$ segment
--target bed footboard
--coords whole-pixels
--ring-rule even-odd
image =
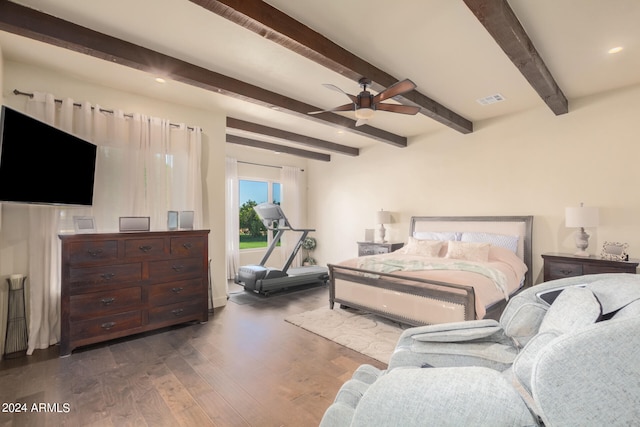
[[[476,318],[474,288],[470,286],[428,280],[396,274],[372,272],[356,268],[330,264],[330,307],[333,308],[335,303],[380,315],[409,325],[418,326],[428,324],[472,320]]]

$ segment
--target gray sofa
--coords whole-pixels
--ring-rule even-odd
[[[531,288],[511,299],[499,321],[484,320],[410,328],[403,333],[386,370],[379,370],[369,365],[362,365],[342,387],[321,421],[321,426],[503,426],[601,426],[640,425],[640,275],[622,274],[603,274],[551,281]],[[556,290],[557,298],[550,304],[544,302],[538,293]]]

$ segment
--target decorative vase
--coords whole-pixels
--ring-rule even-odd
[[[5,358],[15,358],[25,355],[28,345],[27,323],[26,319],[25,306],[24,285],[26,281],[26,276],[16,274],[11,276],[7,279],[9,286],[9,301],[7,315],[7,329],[4,348]]]

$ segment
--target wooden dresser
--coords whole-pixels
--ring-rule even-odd
[[[135,334],[189,321],[207,322],[208,315],[208,230],[185,231],[59,235],[62,242],[61,335],[60,356],[69,355],[76,347]]]
[[[544,261],[544,281],[546,281],[589,274],[612,273],[636,273],[636,269],[639,263],[639,260],[618,261],[607,260],[595,257],[582,257],[568,254],[556,253],[541,254]]]

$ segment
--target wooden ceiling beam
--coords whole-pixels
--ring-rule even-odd
[[[490,34],[543,100],[556,115],[568,113],[568,102],[531,40],[506,0],[464,0],[465,3]]]
[[[81,26],[6,0],[0,0],[0,30],[5,31],[146,72],[156,74],[161,73],[174,80],[200,88],[271,108],[277,107],[280,111],[296,115],[303,118],[346,130],[352,133],[373,139],[399,147],[407,147],[407,138],[370,126],[355,126],[355,121],[335,113],[326,113],[310,116],[308,112],[323,109],[284,96],[172,57]]]
[[[307,58],[357,82],[364,76],[372,80],[371,88],[379,92],[395,83],[399,80],[348,51],[322,35],[261,0],[189,0],[196,4]],[[402,104],[420,107],[420,113],[464,134],[473,132],[473,123],[419,92],[414,90],[393,98]]]
[[[313,148],[335,152],[341,154],[352,156],[359,156],[359,148],[351,147],[294,133],[234,118],[227,117],[227,128],[273,137],[290,141]]]
[[[226,142],[228,143],[252,147],[282,153],[291,154],[300,157],[329,162],[331,158],[330,155],[296,148],[288,146],[277,144],[247,138],[229,134],[226,134]]]

